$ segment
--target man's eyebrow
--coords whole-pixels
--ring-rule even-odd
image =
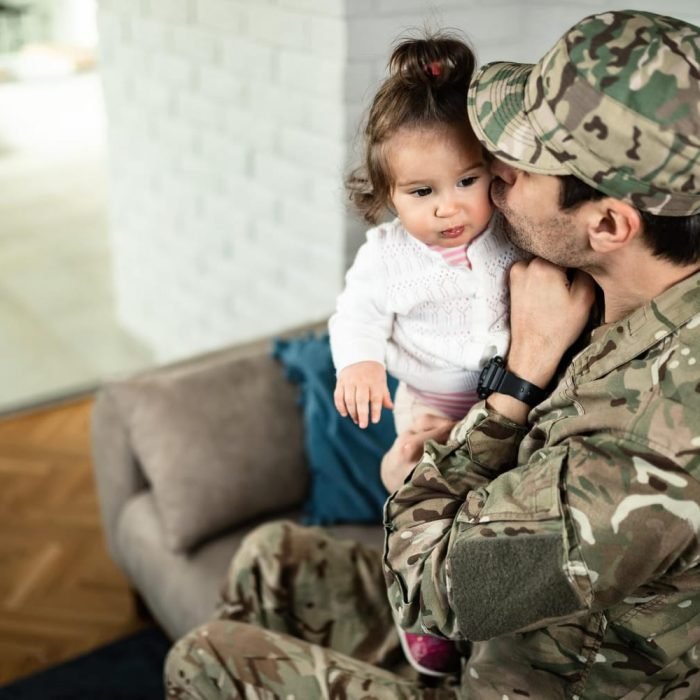
[[[420,185],[425,186],[429,186],[426,184],[429,180],[412,180],[408,181],[399,181],[396,183],[396,187],[407,187]],[[460,173],[464,174],[476,169],[480,168],[485,167],[485,161],[478,161],[478,162],[471,164],[465,168],[460,171]]]

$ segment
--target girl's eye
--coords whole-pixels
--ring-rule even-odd
[[[424,197],[432,193],[432,189],[428,187],[423,187],[415,190],[410,193],[418,197]]]
[[[461,187],[468,187],[475,183],[476,182],[478,178],[474,176],[470,176],[472,177],[467,177],[460,180],[459,179],[458,186]]]

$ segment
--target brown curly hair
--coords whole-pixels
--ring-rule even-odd
[[[388,75],[376,94],[368,112],[364,134],[364,163],[349,174],[345,182],[350,199],[368,222],[375,224],[390,202],[392,180],[383,145],[402,128],[428,129],[453,127],[468,129],[466,106],[469,83],[475,67],[475,55],[469,45],[455,34],[443,31],[420,38],[402,38],[395,47],[388,62]]]

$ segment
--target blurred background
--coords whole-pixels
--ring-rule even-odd
[[[631,4],[614,0],[435,0],[8,0],[0,3],[0,412],[10,412],[91,389],[105,380],[325,318],[331,311],[346,271],[365,229],[347,208],[341,184],[344,173],[357,157],[359,119],[383,73],[391,42],[400,34],[420,27],[461,29],[476,48],[481,63],[501,58],[534,62],[568,26],[586,14]],[[698,0],[636,1],[635,7],[672,14],[700,24]]]
[[[150,365],[155,356],[148,346],[124,329],[117,316],[109,231],[105,112],[101,79],[97,70],[98,43],[95,2],[88,0],[44,0],[0,5],[0,410],[10,410],[89,388],[104,377]]]

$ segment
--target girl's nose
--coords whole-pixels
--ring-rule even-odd
[[[435,211],[435,216],[443,218],[451,216],[455,214],[457,210],[457,206],[454,197],[446,195],[440,197],[438,200]]]

